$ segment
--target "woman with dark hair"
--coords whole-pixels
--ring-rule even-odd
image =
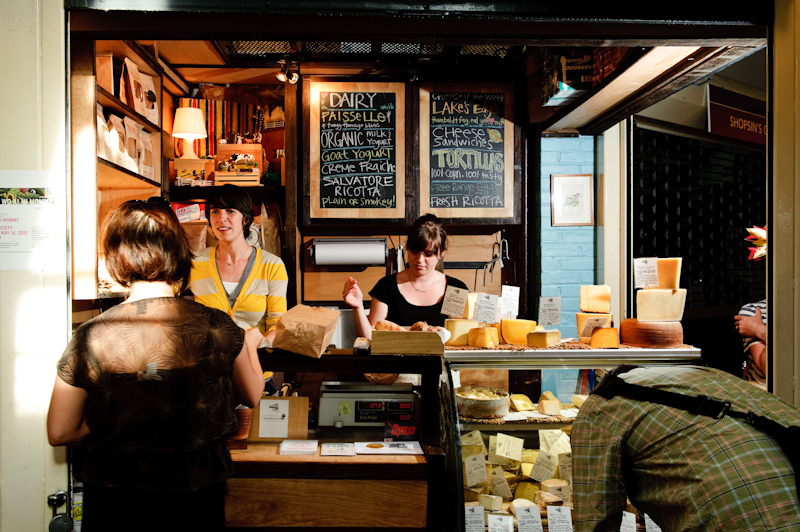
[[[362,292],[355,278],[349,277],[344,286],[343,299],[353,310],[357,334],[368,339],[372,337],[372,329],[378,321],[388,320],[401,325],[409,325],[422,320],[433,326],[442,326],[446,317],[441,311],[444,296],[447,286],[467,289],[466,285],[461,281],[437,271],[436,266],[443,257],[447,247],[447,233],[441,220],[432,214],[427,214],[417,219],[411,227],[406,244],[408,263],[408,268],[399,273],[382,278],[369,293],[372,297],[369,316],[365,312]]]
[[[249,349],[255,352],[257,348],[270,345],[274,338],[276,325],[279,318],[287,309],[286,297],[288,277],[283,261],[278,257],[246,242],[254,216],[252,200],[245,190],[234,185],[226,184],[219,188],[206,203],[209,227],[219,242],[217,246],[206,248],[198,252],[193,262],[189,285],[195,300],[207,306],[221,310],[230,316],[236,324],[247,331],[246,342]],[[269,380],[273,374],[269,373],[264,376]]]
[[[141,530],[141,520],[125,518],[135,501],[146,501],[148,530],[221,530],[225,527],[224,482],[233,472],[226,439],[237,431],[236,402],[253,405],[260,399],[263,387],[259,358],[248,355],[242,330],[222,312],[176,296],[186,284],[191,268],[192,255],[188,240],[173,211],[161,203],[130,201],[117,208],[110,216],[101,240],[109,273],[130,292],[128,299],[78,327],[59,362],[47,420],[48,437],[51,445],[84,443],[85,457],[81,473],[84,484],[84,511],[82,525],[83,532]]]

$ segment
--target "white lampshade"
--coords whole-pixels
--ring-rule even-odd
[[[192,107],[178,107],[176,111],[173,127],[173,137],[185,139],[185,144],[183,158],[190,158],[194,159],[198,158],[194,150],[193,141],[197,139],[206,138],[207,134],[203,113],[201,109]]]

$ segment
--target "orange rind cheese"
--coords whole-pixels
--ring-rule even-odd
[[[592,331],[590,343],[591,347],[596,349],[619,348],[619,336],[617,328],[597,328]]]
[[[493,325],[488,327],[479,327],[473,328],[468,331],[468,344],[470,347],[493,348],[499,345],[498,331]]]
[[[585,285],[580,287],[580,308],[581,312],[598,313],[611,313],[611,305],[610,300],[611,296],[610,287],[607,285]]]
[[[577,332],[581,343],[590,343],[591,335],[591,330],[586,330],[587,321],[592,320],[590,323],[594,328],[601,327],[611,327],[613,320],[613,316],[609,313],[576,313]],[[584,334],[585,332],[589,334]]]
[[[682,257],[676,257],[674,258],[657,258],[657,265],[659,285],[651,287],[645,287],[645,289],[665,289],[674,290],[680,288],[680,277],[682,265]]]
[[[501,322],[502,335],[506,343],[517,345],[527,345],[527,334],[536,329],[536,322],[531,320],[519,319],[502,319]]]

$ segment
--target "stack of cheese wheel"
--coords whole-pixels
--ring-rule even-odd
[[[682,258],[657,258],[658,286],[637,290],[637,319],[624,320],[621,324],[621,338],[623,343],[640,347],[653,348],[673,348],[683,344],[683,333],[680,321],[683,315],[687,290],[679,287]]]
[[[609,285],[586,285],[580,287],[580,308],[581,312],[576,314],[576,320],[579,342],[590,344],[594,348],[619,348],[619,336],[616,328],[613,328],[613,318],[611,313],[610,290]]]

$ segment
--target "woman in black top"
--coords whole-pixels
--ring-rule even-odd
[[[447,316],[441,313],[442,303],[447,285],[467,289],[466,285],[460,280],[447,276],[436,270],[437,263],[442,259],[447,247],[447,234],[441,221],[435,215],[429,214],[418,218],[412,226],[406,243],[408,262],[408,268],[397,274],[385,277],[378,282],[370,293],[372,297],[369,316],[366,315],[363,304],[363,294],[355,278],[349,277],[344,286],[343,299],[353,310],[357,335],[371,339],[373,326],[379,321],[388,320],[398,324],[408,326],[418,321],[425,321],[429,325],[442,326]]]
[[[235,404],[255,405],[264,386],[259,360],[244,347],[244,332],[224,312],[175,296],[189,279],[192,254],[185,234],[171,208],[156,203],[128,201],[112,213],[104,233],[103,244],[108,271],[122,285],[130,288],[129,298],[78,327],[59,362],[47,422],[50,445],[83,444],[84,464],[76,474],[84,483],[83,531],[221,531],[225,528],[224,485],[233,472],[226,439],[237,430]],[[131,517],[132,508],[141,508],[135,519]]]

